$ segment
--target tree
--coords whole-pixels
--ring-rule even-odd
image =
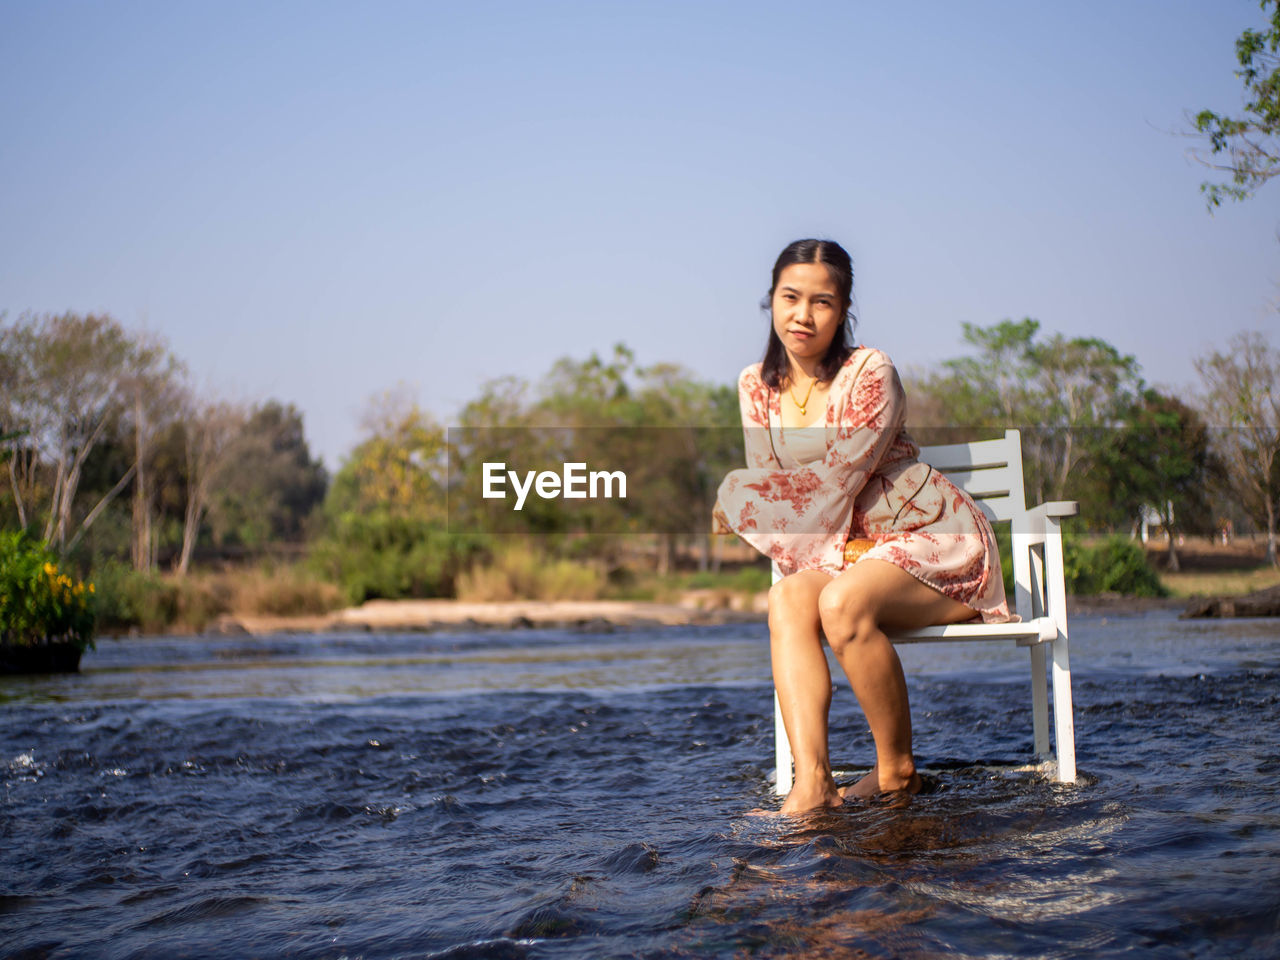
[[[126,397],[122,387],[123,374],[138,364],[139,343],[109,316],[65,314],[22,317],[14,326],[4,329],[0,347],[4,382],[0,397],[0,418],[8,428],[26,430],[28,435],[15,450],[14,462],[26,454],[25,468],[34,473],[43,463],[50,472],[49,485],[43,492],[48,501],[42,538],[63,550],[71,549],[109,502],[127,486],[137,469],[136,461],[76,524],[73,509],[85,462],[112,423],[123,414]],[[20,483],[11,484],[21,515],[29,521],[28,504],[23,501]],[[29,477],[28,491],[34,493],[38,488],[33,475]]]
[[[362,425],[366,439],[357,446],[346,462],[350,483],[347,492],[353,499],[352,506],[364,509],[377,508],[435,523],[445,521],[444,479],[447,468],[447,453],[443,429],[413,401],[404,387],[378,395],[370,400],[362,417]]]
[[[1147,388],[1126,413],[1124,424],[1099,451],[1099,472],[1103,496],[1126,519],[1137,518],[1145,505],[1156,508],[1166,533],[1168,566],[1173,572],[1181,569],[1176,548],[1179,531],[1208,524],[1203,520],[1197,525],[1195,518],[1211,517],[1207,493],[1219,470],[1210,448],[1210,432],[1202,417],[1179,399]]]
[[[699,567],[704,570],[719,562],[713,551],[721,539],[712,535],[710,521],[720,483],[726,473],[742,463],[742,430],[736,389],[699,382],[686,370],[673,364],[660,364],[641,370],[636,399],[643,423],[658,428],[642,431],[637,438],[646,437],[659,448],[639,460],[652,468],[645,484],[647,521],[653,529],[667,532],[664,550],[659,553],[659,572],[669,572],[674,566],[678,534],[693,535],[699,547]]]
[[[993,431],[1015,426],[1022,429],[1028,494],[1035,501],[1064,498],[1084,481],[1111,429],[1122,422],[1123,412],[1142,389],[1137,361],[1101,339],[1085,337],[1068,338],[1059,333],[1039,340],[1040,322],[1027,317],[1020,321],[1004,320],[987,328],[965,323],[962,338],[976,351],[971,355],[944,361],[942,374],[914,382],[908,400],[911,411],[923,409],[932,414],[932,427],[948,427],[953,436],[941,436],[937,430],[919,432],[931,442],[956,442],[989,437]],[[913,413],[909,423],[922,424]]]
[[[16,448],[19,442],[26,434],[25,429],[4,434],[0,434],[0,464],[5,464],[10,478],[11,494],[14,500],[20,528],[26,528],[26,520],[23,500],[19,491],[16,468]]]
[[[159,337],[143,335],[138,337],[119,380],[125,404],[125,415],[131,421],[133,441],[132,557],[135,569],[149,571],[155,567],[158,536],[154,529],[156,480],[152,471],[158,440],[171,426],[182,406],[184,369]]]
[[[1205,386],[1204,411],[1208,422],[1223,427],[1215,436],[1231,487],[1246,511],[1267,530],[1267,560],[1278,566],[1276,540],[1277,512],[1280,507],[1280,351],[1272,347],[1259,332],[1242,332],[1229,340],[1229,353],[1215,353],[1196,360],[1196,368]]]
[[[1121,424],[1142,388],[1136,359],[1098,338],[1067,338],[1057,333],[1046,342],[1032,346],[1029,359],[1036,374],[1030,391],[1040,428],[1031,431],[1029,444],[1034,461],[1030,484],[1036,501],[1064,499],[1071,481],[1080,481],[1110,441],[1110,434]]]
[[[399,389],[372,399],[362,419],[364,438],[342,464],[329,488],[323,507],[324,533],[313,547],[310,561],[330,579],[342,585],[353,603],[376,598],[447,596],[475,544],[471,538],[451,534],[448,529],[446,495],[447,450],[444,430],[414,403],[406,391]]]
[[[187,573],[205,514],[220,478],[232,461],[236,439],[245,424],[246,414],[242,407],[232,403],[213,401],[203,402],[189,397],[184,417],[187,493],[181,550],[175,568],[180,577]]]
[[[474,494],[455,497],[453,517],[487,532],[523,531],[544,535],[544,544],[588,554],[606,569],[618,558],[619,538],[579,534],[654,533],[662,540],[656,561],[660,572],[671,570],[681,538],[698,538],[703,566],[713,563],[708,521],[719,481],[741,460],[741,430],[735,390],[698,382],[688,371],[669,363],[640,368],[628,347],[618,343],[607,360],[594,353],[584,360],[560,358],[535,389],[511,378],[491,383],[463,412],[454,450],[455,467],[451,489],[474,493],[480,490],[479,468],[486,460],[544,468],[566,462],[585,462],[593,469],[623,470],[629,480],[627,500],[605,499],[567,503],[562,499],[530,498],[518,515],[504,506],[487,512]]]
[[[946,388],[949,409],[956,425],[981,426],[1034,422],[1025,416],[1032,405],[1028,385],[1036,373],[1034,342],[1040,328],[1040,322],[1028,317],[1016,322],[1007,319],[986,328],[967,322],[962,324],[962,339],[977,351],[977,355],[946,360],[943,365],[948,374]]]
[[[306,439],[302,414],[292,405],[270,400],[251,409],[228,454],[236,469],[223,471],[209,509],[209,524],[215,544],[235,542],[250,547],[260,547],[273,542],[299,542],[305,537],[307,521],[324,498],[329,481],[322,464],[312,458]]]
[[[1229,117],[1209,109],[1201,110],[1193,119],[1196,131],[1209,139],[1209,158],[1193,153],[1204,165],[1232,175],[1227,183],[1203,182],[1201,188],[1211,209],[1220,205],[1224,198],[1244,200],[1280,172],[1280,6],[1280,0],[1261,0],[1260,7],[1268,23],[1263,30],[1246,29],[1236,41],[1236,54],[1240,67],[1235,73],[1244,82],[1244,102],[1241,116]]]

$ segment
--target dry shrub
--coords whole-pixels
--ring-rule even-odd
[[[344,605],[341,589],[335,584],[314,579],[294,568],[279,568],[274,570],[240,571],[225,575],[225,582],[230,592],[229,607],[233,612],[252,615],[289,616],[322,614]]]
[[[337,585],[313,579],[295,568],[233,570],[222,572],[196,572],[182,578],[170,573],[136,572],[120,564],[106,564],[94,572],[100,599],[100,628],[110,632],[136,628],[146,632],[201,632],[223,614],[273,615],[284,616],[321,614],[343,606],[342,590]]]
[[[180,630],[203,631],[208,624],[219,616],[232,611],[233,593],[223,579],[211,578],[189,578],[170,580],[176,592],[172,627]]]
[[[594,600],[600,596],[605,586],[605,576],[594,567],[564,559],[552,559],[524,542],[518,541],[498,548],[489,563],[476,566],[459,576],[457,583],[457,599],[472,602],[501,602],[517,600]]]

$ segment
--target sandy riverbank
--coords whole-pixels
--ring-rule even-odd
[[[287,633],[410,631],[531,628],[601,630],[655,626],[681,626],[765,621],[767,613],[767,594],[761,593],[750,599],[736,596],[731,599],[713,591],[689,591],[674,603],[617,600],[607,601],[522,601],[499,603],[477,603],[445,599],[423,600],[376,601],[322,615],[288,617],[239,614],[225,614],[208,627],[210,633],[261,635]],[[1183,610],[1187,605],[1187,599],[1132,597],[1068,597],[1068,615],[1145,613],[1157,609]]]
[[[262,634],[303,632],[386,631],[427,631],[453,629],[565,628],[602,630],[621,628],[764,621],[767,608],[767,594],[761,594],[754,598],[732,597],[713,591],[688,591],[675,603],[615,600],[589,601],[528,601],[476,603],[445,599],[431,600],[380,600],[322,615],[288,617],[227,614],[212,623],[208,632]]]

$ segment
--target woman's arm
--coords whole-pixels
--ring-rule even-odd
[[[769,388],[763,383],[758,365],[746,368],[739,377],[738,386],[740,409],[744,435],[744,445],[747,467],[776,470],[781,468],[773,449],[769,431],[769,411],[770,397]]]
[[[843,562],[843,552],[851,524],[854,499],[897,439],[905,418],[905,395],[892,362],[877,350],[843,368],[833,384],[826,425],[836,431],[824,461],[791,470],[780,470],[769,446],[767,426],[752,431],[747,425],[749,412],[754,423],[757,408],[743,405],[743,421],[748,433],[759,433],[755,457],[748,445],[748,468],[730,472],[719,489],[719,499],[725,519],[731,529],[761,552],[778,561],[784,573],[809,568],[838,572]],[[763,462],[761,449],[769,449],[768,462]]]
[[[743,370],[738,379],[738,388],[740,412],[743,429],[745,460],[749,467],[768,470],[782,469],[776,457],[769,433],[768,421],[770,397],[769,390],[760,377],[760,365],[756,364]],[[716,499],[712,517],[712,533],[717,534],[730,534],[735,532],[727,517],[722,501]]]

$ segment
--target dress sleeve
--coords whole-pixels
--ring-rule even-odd
[[[792,469],[780,469],[768,446],[767,427],[752,432],[747,421],[756,417],[756,410],[743,405],[743,422],[748,434],[758,432],[769,455],[766,462],[753,455],[752,443],[747,444],[748,467],[730,472],[720,486],[718,499],[729,527],[759,551],[777,561],[784,575],[803,569],[822,569],[833,575],[840,571],[853,515],[854,500],[899,435],[905,419],[905,395],[893,364],[880,351],[871,351],[869,356],[846,365],[835,379],[827,409],[827,454],[823,461]]]
[[[778,470],[781,466],[775,455],[770,438],[768,413],[769,391],[761,378],[758,366],[746,368],[739,377],[738,388],[747,466],[755,468]]]

